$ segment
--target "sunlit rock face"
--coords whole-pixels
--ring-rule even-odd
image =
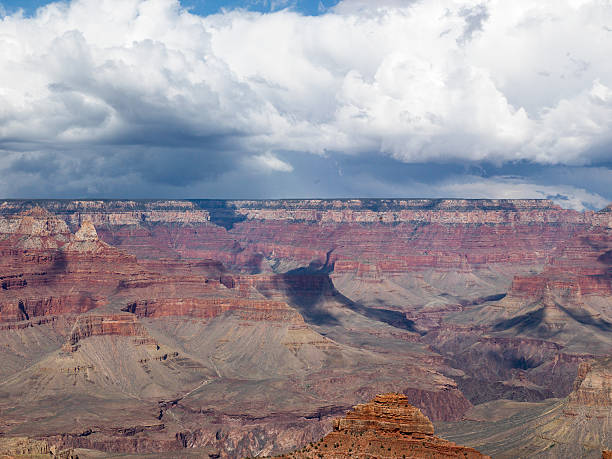
[[[407,398],[402,394],[380,394],[368,403],[357,405],[343,417],[334,421],[333,431],[317,442],[282,457],[314,458],[323,456],[338,459],[355,457],[359,458],[374,457],[388,458],[409,457],[450,458],[489,458],[472,448],[460,446],[435,436],[432,423],[415,407],[409,404]]]

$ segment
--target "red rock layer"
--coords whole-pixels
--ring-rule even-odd
[[[352,411],[349,411],[345,417],[335,420],[333,427],[335,431],[349,431],[357,434],[373,430],[383,433],[389,433],[433,435],[434,431],[432,423],[417,409],[409,404],[406,397],[399,394],[386,394],[378,396],[371,402],[354,406]]]
[[[143,334],[144,330],[135,317],[127,314],[113,314],[109,315],[87,315],[79,317],[74,326],[71,336],[71,343],[73,344],[85,338],[92,336],[114,335],[121,336],[138,336]]]
[[[103,299],[97,299],[77,294],[72,295],[26,298],[3,302],[0,306],[0,322],[5,322],[29,320],[34,317],[74,313],[84,313],[99,306],[105,302]]]
[[[314,260],[322,264],[326,261],[329,251],[333,249],[329,259],[337,273],[356,272],[366,263],[372,266],[367,268],[394,275],[406,272],[431,268],[440,270],[463,269],[473,266],[502,263],[506,264],[535,265],[545,263],[556,246],[584,227],[583,223],[569,222],[561,226],[545,222],[485,224],[480,222],[468,223],[435,223],[417,224],[408,222],[392,225],[378,222],[365,224],[353,222],[313,223],[291,223],[272,219],[268,220],[249,220],[236,224],[230,233],[243,250],[232,254],[234,245],[223,251],[223,244],[218,244],[214,252],[204,252],[208,257],[219,258],[232,265],[257,263],[256,254],[266,258],[294,260],[304,265]],[[179,249],[181,254],[186,257],[203,255],[196,249],[200,240],[195,234],[193,239],[179,238]]]
[[[331,248],[329,263],[335,263],[335,273],[364,271],[364,262],[370,264],[365,269],[391,274],[429,268],[444,270],[497,263],[508,264],[540,264],[547,261],[552,249],[578,231],[593,225],[606,227],[610,219],[602,214],[576,212],[564,210],[548,201],[524,200],[505,201],[429,200],[359,200],[337,201],[302,200],[298,201],[236,201],[224,203],[246,220],[236,223],[230,233],[244,250],[236,253],[234,260],[228,253],[227,263],[237,264],[257,254],[274,259],[290,259],[305,263],[315,260],[324,263]],[[186,256],[199,245],[196,237],[189,241],[184,238],[181,252]],[[224,251],[225,243],[218,246],[217,251]]]
[[[248,270],[265,270],[264,259],[289,260],[304,265],[313,261],[335,263],[336,273],[372,274],[378,272],[397,275],[410,271],[432,268],[439,270],[464,269],[492,264],[521,265],[541,264],[548,261],[553,250],[576,233],[594,226],[607,227],[612,225],[610,212],[578,212],[562,209],[549,201],[521,200],[298,200],[294,201],[238,201],[216,202],[166,201],[137,202],[129,201],[81,201],[40,203],[63,217],[73,227],[88,219],[93,222],[103,240],[142,258],[177,257],[219,260],[230,266]],[[0,204],[0,211],[15,212],[31,204],[14,201]],[[213,223],[228,223],[210,218],[220,209],[231,216],[226,229]]]
[[[520,298],[542,298],[547,291],[559,292],[571,296],[589,295],[612,296],[612,231],[608,229],[598,229],[577,235],[564,243],[554,256],[541,274],[532,276],[517,276],[514,280],[510,291],[511,295]]]
[[[41,208],[35,208],[25,213],[0,219],[0,286],[0,322],[28,320],[35,317],[59,314],[82,313],[105,304],[107,295],[115,290],[121,280],[137,275],[142,269],[137,265],[135,257],[120,251],[99,240],[94,225],[86,221],[75,234],[71,234],[64,222]]]
[[[244,320],[269,321],[277,321],[297,323],[303,323],[303,320],[299,314],[285,303],[276,301],[251,300],[239,298],[166,298],[164,299],[140,300],[129,304],[123,310],[134,314],[138,317],[153,317],[184,316],[198,318],[209,319],[230,311],[237,311]]]
[[[134,337],[137,344],[155,344],[155,341],[138,321],[135,316],[127,314],[94,314],[90,315],[82,315],[77,317],[67,342],[63,347],[63,351],[72,352],[77,350],[80,341],[93,336],[121,336]]]
[[[112,296],[119,292],[121,301],[129,301],[123,310],[141,317],[183,316],[207,319],[229,312],[237,313],[245,320],[264,320],[304,324],[301,316],[283,301],[250,299],[252,289],[259,284],[266,285],[266,279],[254,280],[245,275],[239,278],[239,288],[234,289],[236,282],[232,276],[224,275],[224,266],[214,259],[189,262],[178,260],[151,260],[139,266],[136,258],[99,240],[95,226],[89,221],[84,221],[73,235],[64,222],[46,210],[35,208],[23,213],[0,218],[0,251],[4,255],[0,260],[0,322],[23,321],[36,317],[63,314],[80,314],[107,304]],[[93,321],[94,330],[110,326],[114,319],[95,320],[90,316],[85,321]],[[282,279],[267,281],[271,288],[280,287]]]
[[[472,448],[460,446],[435,436],[432,423],[416,408],[408,403],[406,396],[399,394],[386,394],[378,396],[373,400],[365,404],[357,405],[343,418],[335,420],[333,424],[333,431],[318,442],[282,457],[311,458],[319,457],[332,458],[364,458],[368,457],[389,458],[414,458],[421,457],[434,458],[488,458]]]

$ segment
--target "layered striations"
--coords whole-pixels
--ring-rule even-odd
[[[389,458],[406,457],[410,458],[425,457],[434,459],[451,458],[488,458],[473,448],[460,446],[435,436],[433,424],[415,407],[409,404],[405,395],[392,393],[378,396],[368,403],[357,405],[344,417],[334,421],[333,431],[319,441],[283,457],[309,458],[322,457],[339,459],[344,458],[366,458],[370,457]]]
[[[612,448],[612,358],[604,358],[581,364],[570,395],[562,400],[553,400],[510,409],[506,415],[494,420],[465,421],[453,424],[440,424],[438,430],[447,438],[472,446],[488,453],[497,458],[511,458],[515,457],[538,458],[580,457],[598,459],[601,455],[601,451]],[[491,412],[496,409],[492,404],[488,404],[487,411]]]

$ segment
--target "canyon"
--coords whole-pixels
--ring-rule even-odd
[[[334,419],[383,393],[398,393],[407,398],[384,401],[401,408],[393,423],[406,413],[433,422],[440,437],[495,457],[553,457],[561,451],[593,458],[612,448],[609,395],[612,340],[612,208],[577,213],[545,200],[346,199],[342,200],[223,201],[219,200],[9,200],[0,202],[0,396],[0,438],[29,440],[86,457],[98,454],[197,454],[201,457],[270,456],[296,451],[328,435],[354,435],[355,424],[334,427]],[[566,438],[575,438],[576,449],[568,449]],[[470,435],[474,425],[487,436]],[[525,438],[516,444],[517,431]]]

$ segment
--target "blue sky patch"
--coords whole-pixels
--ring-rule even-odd
[[[254,0],[240,1],[232,0],[228,1],[220,0],[182,0],[181,3],[184,7],[189,9],[192,13],[204,16],[217,13],[225,9],[232,9],[241,8],[251,11],[264,12],[271,12],[286,8],[288,8],[306,15],[320,15],[338,3],[338,0]],[[10,14],[22,8],[26,16],[30,16],[34,14],[37,8],[53,2],[46,0],[5,0],[0,3],[4,8],[6,13]]]

